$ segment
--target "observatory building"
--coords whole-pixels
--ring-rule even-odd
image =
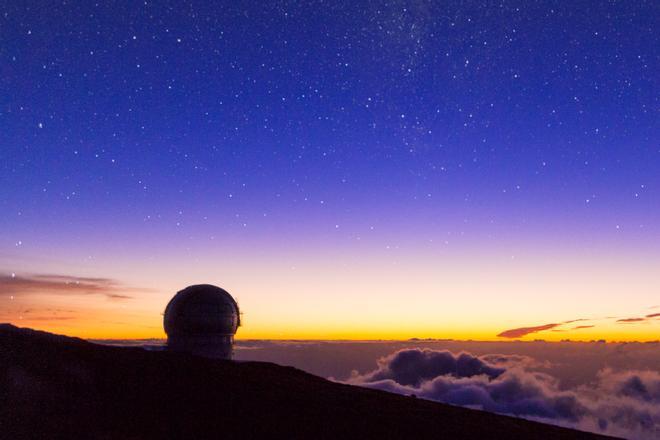
[[[222,288],[212,285],[203,284],[190,286],[178,292],[169,302],[164,312],[164,329],[167,336],[167,350],[189,353],[210,358],[223,359],[231,359],[234,335],[240,325],[240,317],[238,305],[232,296]]]

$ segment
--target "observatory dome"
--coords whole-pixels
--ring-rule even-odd
[[[164,312],[164,329],[168,337],[168,349],[175,351],[181,351],[208,357],[221,358],[231,358],[233,337],[240,323],[240,317],[238,305],[234,299],[226,290],[216,286],[203,284],[190,286],[178,292],[169,302]]]

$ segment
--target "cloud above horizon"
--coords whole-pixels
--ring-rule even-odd
[[[660,313],[654,313],[650,314],[645,315],[647,316],[641,317],[623,318],[616,321],[617,323],[626,324],[638,323],[650,321],[654,320],[654,318],[660,318]]]
[[[565,332],[573,330],[578,330],[594,328],[597,326],[593,324],[585,325],[579,325],[568,328],[562,326],[578,322],[591,321],[614,320],[619,324],[629,324],[642,323],[660,317],[660,313],[652,313],[642,317],[618,318],[620,317],[610,316],[598,318],[583,318],[567,320],[557,323],[552,323],[534,326],[523,327],[505,330],[495,335],[498,337],[512,339],[516,339],[524,337],[528,335],[545,331],[560,332]],[[652,310],[655,306],[650,308]]]
[[[520,338],[527,335],[547,330],[553,329],[563,324],[559,323],[552,323],[543,325],[528,327],[517,328],[503,331],[497,335],[498,337],[511,338]]]
[[[556,332],[564,332],[570,330],[586,329],[595,327],[595,325],[583,325],[575,326],[569,329],[559,329],[563,325],[587,321],[592,321],[595,319],[585,318],[578,318],[565,321],[558,323],[542,324],[544,325],[533,326],[517,328],[506,330],[498,334],[497,337],[513,339],[521,338],[527,335],[549,330]]]
[[[362,375],[355,373],[346,383],[398,393],[456,405],[516,416],[606,434],[638,439],[654,439],[660,430],[660,374],[656,371],[616,371],[606,368],[599,372],[594,384],[577,386],[567,389],[561,386],[558,379],[543,371],[526,356],[495,354],[477,356],[467,352],[455,354],[448,351],[416,348],[400,350],[378,360],[376,370]]]
[[[128,293],[146,291],[146,289],[125,286],[115,280],[108,278],[80,277],[55,274],[40,274],[20,275],[12,274],[0,274],[0,296],[12,296],[42,294],[67,295],[100,295],[112,300],[127,300],[134,297]]]

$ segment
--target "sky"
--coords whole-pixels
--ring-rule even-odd
[[[56,3],[0,1],[0,321],[88,338],[162,338],[162,312],[172,294],[190,284],[211,283],[224,287],[237,298],[244,316],[237,338],[381,339],[434,338],[505,340],[516,339],[657,340],[660,329],[660,130],[658,118],[659,4],[653,1],[351,2],[174,2]]]

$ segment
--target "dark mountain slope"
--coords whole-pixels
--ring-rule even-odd
[[[180,438],[336,438],[361,438],[508,439],[594,439],[603,437],[578,431],[371,390],[334,383],[298,370],[269,363],[216,361],[166,352],[150,352],[137,348],[122,348],[97,345],[81,340],[0,324],[0,437],[9,439],[32,438],[84,438],[107,439]]]

